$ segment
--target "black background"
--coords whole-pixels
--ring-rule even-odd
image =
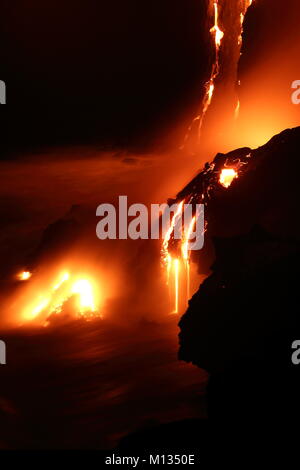
[[[36,145],[95,141],[108,145],[146,145],[155,138],[165,135],[182,117],[183,112],[190,112],[199,98],[199,83],[205,71],[209,48],[207,28],[202,27],[205,20],[206,2],[174,0],[154,0],[141,2],[137,0],[113,0],[109,2],[93,0],[48,0],[41,2],[34,0],[4,0],[1,9],[1,38],[0,43],[1,77],[7,84],[7,106],[1,108],[3,122],[1,143],[10,148]]]

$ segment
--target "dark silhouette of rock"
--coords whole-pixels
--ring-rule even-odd
[[[122,440],[117,450],[120,455],[139,455],[143,454],[194,453],[202,468],[211,468],[212,464],[239,463],[239,468],[244,468],[244,463],[278,464],[278,459],[284,456],[285,464],[293,459],[297,450],[298,423],[300,418],[300,366],[292,363],[292,343],[300,337],[299,293],[300,235],[298,214],[300,127],[287,130],[274,137],[264,146],[255,150],[244,148],[226,154],[218,154],[212,164],[205,165],[204,170],[180,192],[177,198],[195,201],[205,194],[206,216],[208,223],[204,253],[213,243],[214,255],[208,254],[211,259],[211,272],[190,301],[188,309],[180,321],[180,343],[179,358],[207,370],[210,374],[207,390],[208,419],[196,419],[156,426],[133,433]],[[218,181],[222,167],[240,164],[238,177],[226,190]],[[204,254],[198,261],[201,265]]]
[[[188,309],[180,321],[180,343],[179,358],[205,369],[211,374],[208,386],[208,415],[211,422],[218,422],[217,428],[224,425],[227,433],[231,424],[235,422],[235,438],[240,433],[248,432],[254,426],[256,434],[270,433],[282,436],[286,431],[290,436],[292,427],[300,417],[299,397],[300,393],[300,367],[292,363],[292,342],[300,338],[299,291],[300,242],[300,228],[298,212],[300,162],[299,158],[300,140],[300,127],[289,129],[274,137],[264,146],[250,152],[247,163],[241,167],[240,175],[227,190],[219,185],[216,177],[209,197],[206,201],[206,215],[208,222],[207,238],[213,241],[215,255],[210,274],[190,301]],[[215,161],[218,174],[223,165],[232,163],[232,153],[225,155],[218,155]],[[194,193],[200,180],[202,187],[206,177],[203,172],[195,178],[192,186]],[[240,153],[240,161],[245,158],[245,149],[235,151],[234,158]],[[188,195],[192,185],[188,185],[180,195]]]

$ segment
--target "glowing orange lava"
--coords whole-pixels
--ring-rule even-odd
[[[174,283],[174,291],[172,286],[170,292],[174,298],[174,308],[173,313],[179,313],[179,304],[180,284],[179,280],[180,274],[180,259],[184,261],[183,265],[186,270],[186,277],[187,287],[186,292],[187,300],[189,299],[190,283],[190,272],[189,247],[189,242],[196,220],[196,216],[193,217],[186,232],[182,234],[181,245],[181,258],[173,258],[169,252],[169,243],[176,224],[180,216],[182,215],[184,200],[178,205],[177,210],[172,219],[164,240],[162,250],[162,255],[163,263],[166,268],[167,285],[170,285],[171,275]]]
[[[224,36],[224,33],[220,30],[219,25],[218,19],[219,15],[218,4],[218,0],[216,0],[214,3],[214,25],[210,30],[210,32],[214,35],[215,39],[215,44],[217,49],[221,46],[221,42]]]
[[[219,180],[220,184],[226,188],[227,188],[231,185],[233,180],[238,177],[237,171],[232,168],[225,168],[223,169],[222,169]]]
[[[185,262],[186,270],[186,289],[187,303],[190,297],[190,263],[188,247],[189,247],[189,241],[194,227],[196,222],[196,216],[194,216],[190,224],[188,229],[187,234],[184,235],[184,238],[182,242],[181,250],[182,252],[182,256]]]
[[[64,311],[64,307],[70,299],[74,299],[74,303],[72,303],[72,314],[76,317],[84,317],[88,318],[100,316],[99,311],[99,290],[90,279],[83,277],[78,277],[68,271],[65,271],[60,274],[55,282],[47,288],[46,286],[41,287],[41,292],[38,292],[34,301],[29,301],[23,310],[22,317],[25,320],[33,320],[40,316],[42,320],[47,322],[47,318],[53,314],[59,314]]]
[[[240,100],[238,99],[235,110],[235,119],[238,119],[240,111]]]
[[[179,297],[179,270],[182,265],[186,271],[186,281],[187,283],[186,296],[188,300],[190,296],[190,256],[188,248],[190,235],[193,229],[196,219],[194,216],[186,235],[184,232],[181,242],[181,258],[173,258],[169,252],[169,245],[178,217],[182,214],[182,210],[184,201],[182,201],[177,212],[173,217],[172,222],[163,242],[162,247],[162,259],[167,272],[167,283],[169,286],[171,276],[174,276],[175,294],[173,294],[173,287],[171,287],[172,297],[175,295],[175,312],[178,313]],[[213,99],[216,85],[216,81],[220,72],[220,51],[224,36],[219,19],[222,6],[219,0],[209,0],[209,15],[213,15],[213,24],[209,31],[214,41],[215,59],[212,66],[210,78],[205,85],[205,92],[200,111],[191,123],[184,140],[183,147],[188,139],[195,123],[197,123],[198,137],[200,137],[203,122]],[[240,30],[237,39],[240,52],[241,49],[243,29],[246,12],[253,2],[253,0],[242,0],[240,3]],[[230,186],[233,180],[238,177],[237,169],[231,168],[225,168],[220,172],[219,183],[226,188]],[[237,101],[234,113],[235,119],[239,118],[240,106],[240,101],[237,96]],[[204,194],[202,194],[202,201],[204,198]],[[183,261],[180,265],[181,260]]]
[[[196,217],[194,216],[190,224],[186,234],[185,233],[183,238],[182,245],[182,256],[185,261],[188,261],[189,257],[189,252],[188,250],[189,242],[194,226],[196,221]]]
[[[55,291],[59,289],[64,282],[68,281],[70,276],[68,272],[64,272],[66,273],[63,273],[59,281],[53,286],[53,290]]]
[[[200,135],[201,130],[204,119],[212,100],[215,87],[215,81],[219,74],[219,51],[224,34],[221,30],[219,26],[219,9],[218,0],[213,2],[214,16],[214,24],[210,31],[214,38],[215,48],[215,61],[213,65],[211,75],[209,80],[205,86],[205,95],[203,101],[202,107],[202,111],[201,115],[197,116],[194,120],[199,120],[199,126],[198,130]]]
[[[205,85],[205,92],[200,111],[193,120],[191,124],[188,129],[184,139],[183,147],[188,139],[193,126],[197,121],[198,125],[198,137],[200,137],[203,122],[207,112],[212,100],[215,88],[215,81],[219,74],[220,65],[219,64],[219,51],[223,37],[224,37],[224,32],[220,29],[219,24],[219,9],[218,0],[216,0],[212,3],[210,2],[209,10],[213,6],[213,14],[214,18],[213,25],[210,29],[210,32],[214,39],[215,49],[215,60],[212,67],[211,74],[209,79]]]
[[[167,257],[166,265],[167,267],[167,285],[169,285],[170,278],[172,265],[172,258],[170,254],[168,254]]]
[[[33,274],[29,271],[24,271],[22,272],[17,275],[17,278],[21,281],[25,281],[29,279],[32,275]]]
[[[174,313],[178,313],[179,309],[179,259],[175,259],[174,262],[174,274],[175,292],[175,304]]]
[[[94,300],[93,290],[91,284],[88,280],[84,279],[82,279],[75,282],[72,287],[72,293],[78,295],[79,299],[78,307],[80,312],[81,313],[85,311],[89,311],[93,312],[96,310]]]
[[[24,312],[24,319],[27,320],[33,320],[47,308],[50,302],[50,297],[45,297],[39,296],[37,300],[36,305],[29,309]]]
[[[172,234],[177,222],[179,217],[181,216],[183,207],[184,201],[181,201],[171,221],[170,226],[167,231],[162,245],[162,258],[164,263],[167,267],[167,274],[170,273],[170,265],[172,261],[172,257],[169,253],[169,244]]]
[[[169,243],[173,232],[175,227],[178,220],[182,215],[184,201],[183,199],[178,206],[176,211],[171,220],[170,226],[167,231],[165,235],[161,250],[163,263],[166,268],[167,285],[169,285],[170,279],[172,272],[172,266],[174,266],[175,298],[175,302],[174,300],[175,306],[174,313],[177,313],[178,311],[179,281],[178,277],[179,275],[179,260],[173,259],[169,252]]]

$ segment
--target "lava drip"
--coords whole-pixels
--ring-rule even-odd
[[[238,118],[240,109],[240,102],[238,97],[237,88],[240,83],[238,80],[238,65],[241,53],[244,22],[247,11],[252,4],[254,0],[210,0],[208,6],[208,17],[212,19],[212,25],[209,30],[212,39],[214,59],[212,65],[210,76],[204,87],[204,96],[201,103],[200,109],[189,127],[184,139],[183,148],[194,134],[197,140],[192,144],[192,152],[198,151],[204,123],[208,114],[209,108],[213,105],[205,126],[210,137],[215,140],[216,136],[227,135],[232,121]],[[201,138],[201,146],[207,144],[208,136]],[[215,128],[217,122],[217,130]]]

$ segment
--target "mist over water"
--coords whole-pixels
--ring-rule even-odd
[[[189,179],[191,169],[176,155],[137,155],[101,153],[86,147],[74,158],[72,148],[66,152],[61,150],[38,156],[27,156],[26,161],[1,163],[2,176],[1,199],[7,203],[2,207],[1,256],[2,262],[1,317],[1,336],[7,343],[8,357],[0,398],[0,410],[6,422],[5,433],[0,434],[3,448],[82,448],[91,447],[104,448],[115,445],[121,437],[138,428],[152,424],[205,415],[203,400],[197,403],[192,395],[199,397],[204,393],[205,375],[191,366],[180,364],[177,359],[177,326],[178,316],[170,315],[170,301],[160,265],[160,242],[123,240],[99,241],[96,236],[96,207],[103,202],[116,203],[119,195],[127,195],[129,203],[162,203]],[[62,318],[45,328],[39,320],[25,322],[21,317],[22,307],[47,285],[51,285],[62,270],[70,265],[72,269],[90,273],[104,298],[100,308],[103,318],[90,321]],[[75,204],[71,213],[79,225],[79,237],[65,237],[49,250],[43,251],[38,249],[43,232],[48,225],[65,216]],[[27,259],[33,259],[35,268],[29,280],[16,286],[14,275],[24,264]]]

